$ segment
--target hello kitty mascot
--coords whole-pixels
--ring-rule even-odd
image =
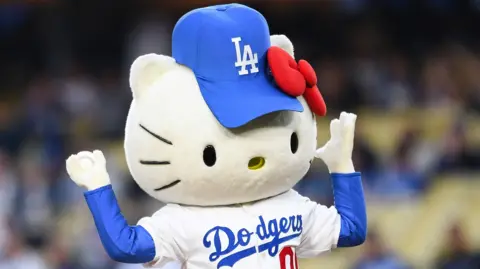
[[[196,9],[183,16],[177,23],[173,32],[173,56],[150,54],[139,57],[131,67],[130,81],[133,97],[126,125],[124,146],[129,169],[134,179],[143,190],[166,205],[151,216],[143,218],[134,226],[128,225],[120,210],[105,167],[106,161],[101,151],[83,152],[70,156],[65,164],[72,181],[86,188],[85,197],[104,247],[111,258],[123,263],[141,263],[148,267],[161,267],[171,261],[177,261],[187,269],[257,269],[298,269],[297,257],[315,257],[336,247],[358,246],[364,242],[367,228],[365,205],[360,173],[355,172],[351,159],[356,116],[345,112],[331,122],[331,137],[324,147],[316,150],[316,116],[325,116],[326,108],[317,86],[315,71],[307,62],[294,60],[293,46],[285,36],[270,36],[266,20],[260,13],[243,5],[231,4]],[[333,184],[335,207],[326,208],[300,195],[291,188],[306,174],[314,157],[321,158],[328,166]]]

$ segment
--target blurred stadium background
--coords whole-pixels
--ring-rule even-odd
[[[370,227],[368,241],[360,248],[338,250],[317,259],[300,261],[301,269],[327,268],[378,269],[416,268],[479,269],[480,224],[480,185],[480,1],[446,0],[344,0],[328,1],[274,0],[240,1],[258,9],[268,18],[272,33],[284,33],[292,39],[298,57],[309,59],[317,69],[320,86],[329,108],[329,117],[337,116],[341,110],[356,112],[359,116],[354,158],[357,168],[364,173],[364,185],[367,196]],[[64,157],[80,150],[100,148],[106,152],[110,174],[125,215],[133,225],[141,216],[153,213],[161,204],[148,197],[135,185],[126,168],[122,146],[124,122],[131,97],[128,86],[128,69],[135,57],[150,52],[169,54],[171,31],[176,20],[191,8],[221,2],[193,0],[158,1],[112,0],[82,1],[64,0],[0,1],[0,269],[122,269],[142,267],[112,263],[102,248],[80,189],[69,180],[64,171]],[[331,189],[327,171],[321,161],[316,161],[308,175],[297,187],[300,192],[319,202],[332,205]],[[329,118],[319,119],[319,144],[327,141]]]

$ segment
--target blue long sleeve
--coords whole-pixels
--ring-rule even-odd
[[[361,178],[361,173],[339,174],[331,173],[333,187],[335,206],[341,217],[341,227],[337,247],[351,247],[360,245],[365,241],[367,232],[367,218],[365,202]]]
[[[91,212],[99,235],[102,243],[106,251],[111,258],[116,261],[126,263],[146,263],[152,261],[155,256],[155,245],[152,237],[142,226],[129,226],[121,212],[116,198],[111,185],[107,185],[98,189],[86,192],[84,196]]]

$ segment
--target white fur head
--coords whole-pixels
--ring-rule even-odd
[[[316,130],[315,117],[302,97],[298,97],[304,107],[304,112],[281,111],[269,114],[254,120],[243,126],[235,129],[227,129],[220,124],[209,109],[203,98],[193,72],[187,67],[177,64],[173,58],[166,56],[149,54],[140,57],[134,62],[131,69],[130,82],[134,98],[131,105],[126,125],[125,146],[127,162],[134,179],[142,189],[155,198],[164,202],[204,206],[243,203],[258,200],[279,194],[292,188],[307,172],[314,154],[316,145]],[[278,45],[283,48],[290,43],[290,51],[293,55],[293,47],[287,37],[272,37],[272,45]],[[262,157],[265,163],[258,161],[255,157]],[[256,161],[256,167],[248,164]]]

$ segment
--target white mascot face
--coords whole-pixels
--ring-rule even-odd
[[[202,206],[225,205],[249,202],[273,196],[289,190],[305,175],[308,170],[316,148],[316,119],[303,98],[299,97],[304,108],[303,112],[284,111],[271,113],[256,119],[241,127],[233,129],[227,129],[220,124],[210,110],[203,98],[193,72],[188,68],[177,64],[172,57],[150,54],[139,57],[132,66],[130,80],[134,98],[131,105],[126,125],[125,146],[127,162],[132,175],[139,186],[151,196],[163,202]],[[272,44],[282,47],[293,56],[293,46],[285,36],[272,36]]]

